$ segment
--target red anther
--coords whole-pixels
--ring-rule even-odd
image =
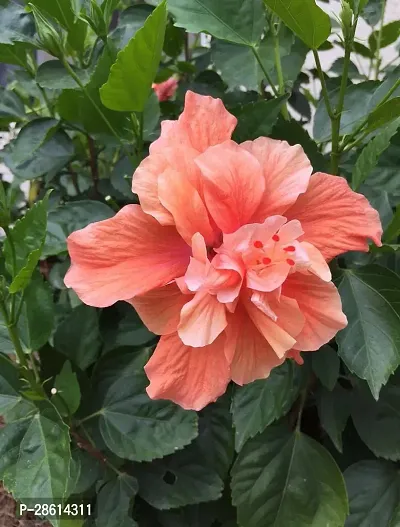
[[[263,247],[263,243],[261,241],[257,240],[258,241],[254,241],[254,247],[258,249],[264,248]]]
[[[276,242],[279,242],[280,238],[277,234],[276,234],[272,236],[272,240]]]
[[[295,261],[291,259],[288,259],[286,260],[287,262],[290,266],[294,266],[295,265]]]
[[[295,247],[291,245],[292,246],[288,246],[284,248],[284,251],[289,252],[295,252]]]
[[[270,258],[266,257],[264,258],[263,258],[262,262],[264,263],[262,264],[268,265],[273,261]]]

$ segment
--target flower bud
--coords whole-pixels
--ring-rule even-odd
[[[348,2],[342,0],[342,9],[340,15],[341,24],[344,38],[346,39],[351,38],[351,35],[353,23],[353,12]]]
[[[35,20],[36,27],[40,47],[53,56],[58,58],[64,55],[64,37],[60,28],[58,31],[49,20],[37,7],[30,3],[28,5],[31,10]]]

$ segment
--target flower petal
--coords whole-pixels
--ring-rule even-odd
[[[202,234],[207,244],[213,246],[218,238],[219,232],[215,232],[210,223],[208,212],[197,190],[191,183],[185,173],[171,169],[167,169],[159,176],[158,183],[158,191],[160,202],[173,216],[176,227],[178,231],[189,245],[195,232]]]
[[[309,265],[308,270],[326,282],[330,282],[332,278],[331,272],[329,266],[320,251],[311,244],[307,242],[301,242],[300,244],[301,248],[305,250],[308,258]]]
[[[282,285],[286,279],[291,269],[291,265],[284,261],[280,262],[274,263],[265,267],[260,270],[249,269],[247,272],[247,286],[254,290],[265,292],[269,292],[273,291]]]
[[[142,295],[139,295],[128,301],[133,306],[148,329],[159,336],[176,332],[179,321],[182,308],[192,297],[182,294],[175,281],[163,287],[152,290]]]
[[[284,213],[286,209],[294,203],[300,194],[306,192],[312,172],[312,167],[301,146],[290,146],[286,141],[279,141],[264,137],[260,137],[254,141],[247,141],[240,146],[248,151],[257,158],[263,169],[263,173],[265,181],[265,190],[260,204],[253,218],[253,221],[262,221],[269,216]]]
[[[346,327],[347,323],[346,317],[342,311],[342,306],[340,296],[336,288],[332,282],[325,282],[316,276],[309,274],[295,273],[289,276],[282,289],[283,294],[296,300],[305,318],[305,324],[303,330],[296,338],[297,341],[293,348],[304,351],[313,351],[317,350],[332,339],[338,331]]]
[[[286,305],[281,308],[282,314],[277,313],[276,309],[279,304],[273,305],[273,311],[278,317],[276,322],[273,321],[270,316],[267,315],[255,305],[251,302],[245,300],[244,304],[251,320],[269,344],[280,359],[284,358],[287,351],[291,349],[296,344],[296,339],[285,330],[280,323],[280,317],[284,318]],[[300,333],[301,327],[297,333]]]
[[[321,173],[317,173],[311,177],[309,188],[285,214],[288,218],[299,219],[305,234],[301,239],[314,245],[324,256],[328,260],[347,251],[368,251],[367,239],[372,239],[376,245],[381,246],[382,229],[378,213],[370,205],[366,197],[352,191],[344,178]]]
[[[215,401],[225,392],[230,379],[229,366],[224,353],[224,345],[225,337],[222,335],[211,344],[201,348],[192,348],[183,344],[178,335],[176,333],[162,337],[153,355],[145,366],[145,370],[150,382],[146,392],[153,399],[169,399],[186,409],[191,409],[199,411],[208,404]]]
[[[132,192],[137,194],[140,200],[141,206],[144,212],[153,216],[160,223],[164,225],[174,225],[174,219],[172,215],[161,203],[158,194],[158,178],[169,166],[165,158],[161,155],[154,154],[144,159],[134,173],[132,183]]]
[[[164,121],[162,124],[162,132],[160,138],[153,143],[150,150],[151,153],[162,150],[167,147],[181,145],[193,148],[199,153],[203,152],[209,147],[223,142],[230,139],[237,123],[237,119],[226,110],[224,105],[221,100],[207,96],[200,95],[188,90],[185,97],[185,104],[183,112],[177,121]]]
[[[65,278],[66,286],[74,289],[84,303],[98,307],[108,307],[119,300],[129,300],[135,296],[159,287],[184,274],[189,262],[190,248],[180,237],[174,227],[162,226],[150,216],[145,214],[138,205],[126,205],[113,218],[88,225],[83,229],[70,234],[67,242],[72,264]]]
[[[233,233],[240,227],[248,223],[258,206],[265,188],[265,183],[260,165],[256,158],[231,140],[222,144],[211,147],[194,160],[201,170],[205,202],[210,213],[215,222],[224,233]]]
[[[231,369],[231,376],[233,381],[240,385],[246,384],[258,379],[263,379],[268,377],[272,369],[284,362],[285,358],[279,358],[273,349],[253,323],[245,309],[239,304],[234,314],[230,315],[229,324],[226,331],[227,337],[225,352],[228,358],[232,358]]]
[[[216,296],[201,291],[196,294],[193,299],[182,308],[180,322],[178,328],[178,333],[183,343],[189,346],[197,348],[209,345],[219,336],[226,327],[227,323],[225,306],[217,300]]]

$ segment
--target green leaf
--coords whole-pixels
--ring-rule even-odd
[[[147,19],[153,11],[154,7],[144,4],[129,6],[128,8],[120,13],[118,25],[111,33],[109,37],[119,50],[124,48],[135,34],[141,29]]]
[[[63,499],[66,495],[71,456],[70,451],[70,440],[68,428],[63,422],[53,406],[47,402],[42,402],[40,409],[33,417],[17,420],[0,430],[0,476],[6,488],[12,493],[14,498],[30,506],[39,501],[50,504]],[[53,525],[57,527],[60,520],[53,520]]]
[[[189,32],[196,33],[204,31],[209,33],[215,37],[224,40],[248,46],[252,46],[257,43],[264,28],[265,22],[261,0],[224,0],[224,2],[216,2],[213,0],[168,0],[168,8],[176,19],[175,25],[185,28]]]
[[[36,150],[32,156],[27,160],[19,164],[14,164],[12,156],[12,149],[10,156],[7,151],[4,160],[4,162],[19,179],[26,180],[34,179],[48,173],[55,173],[62,169],[71,159],[75,152],[73,143],[69,136],[62,130],[58,130]],[[10,149],[13,147],[10,144]],[[7,145],[6,150],[9,150]]]
[[[231,404],[230,390],[225,395],[221,397],[214,403],[209,405],[201,411],[199,422],[199,435],[196,442],[202,453],[202,457],[205,463],[210,469],[215,470],[223,481],[226,479],[233,460],[234,452],[234,435],[232,425],[232,418],[230,412],[230,402]]]
[[[362,12],[363,17],[370,26],[374,26],[381,20],[383,12],[382,8],[382,4],[384,0],[368,0],[368,1],[364,8]]]
[[[341,135],[353,133],[357,127],[365,118],[368,112],[374,108],[373,102],[380,83],[373,81],[367,81],[361,83],[349,86],[346,91],[345,103],[341,121],[340,133]],[[319,142],[329,141],[331,138],[331,122],[326,109],[325,102],[321,100],[316,111],[313,130],[314,139]],[[337,105],[339,97],[339,88],[329,93],[331,103],[334,107]]]
[[[101,345],[98,316],[96,309],[85,305],[80,305],[73,310],[63,321],[57,328],[54,337],[54,347],[68,358],[82,370],[88,368],[96,359],[99,353]]]
[[[135,465],[135,471],[139,484],[139,495],[152,506],[161,510],[174,508],[220,499],[224,484],[215,470],[205,464],[202,458],[201,452],[196,445],[191,445],[182,451],[151,463],[143,463]]]
[[[54,324],[54,316],[53,291],[47,282],[45,282],[39,272],[33,274],[31,281],[24,291],[24,303],[19,323],[19,331],[21,339],[28,350],[36,351],[46,344],[52,333]]]
[[[49,118],[40,118],[30,121],[27,125],[23,126],[16,139],[10,143],[11,150],[9,157],[14,165],[19,165],[29,160],[36,155],[40,147],[48,140],[58,127],[59,121]]]
[[[20,121],[25,119],[25,109],[24,105],[22,101],[18,95],[13,92],[0,87],[0,121],[9,122],[14,121],[12,120]]]
[[[86,494],[95,484],[105,477],[105,472],[106,468],[102,462],[85,451],[78,448],[72,452],[72,460],[78,467],[79,475],[71,494],[76,495]]]
[[[391,519],[391,521],[389,527],[399,527],[400,525],[400,504],[399,504],[394,513]]]
[[[15,293],[25,288],[28,284],[35,268],[39,260],[45,237],[47,224],[47,212],[48,194],[44,199],[34,204],[32,208],[28,210],[25,216],[16,222],[11,232],[12,245],[7,237],[4,243],[4,252],[6,268],[13,278],[13,280],[9,288],[11,293]]]
[[[115,64],[112,66],[108,80],[100,90],[101,99],[104,105],[112,110],[134,112],[132,111],[142,112],[149,97],[152,84],[155,78],[161,57],[167,20],[166,1],[162,2],[147,19],[142,29],[138,31],[123,50],[119,52]]]
[[[22,387],[18,371],[14,364],[7,358],[4,355],[0,354],[0,415],[9,423],[27,416],[31,412],[36,409],[33,404],[21,395]]]
[[[231,109],[231,111],[238,119],[238,124],[234,133],[234,139],[238,142],[242,142],[246,140],[252,140],[262,136],[266,136],[270,135],[282,107],[288,99],[287,94],[268,101],[262,100]]]
[[[239,524],[249,527],[286,527],[291,524],[300,527],[308,527],[312,525],[343,525],[348,511],[346,491],[342,474],[329,453],[319,443],[298,431],[293,433],[283,424],[269,426],[263,433],[248,441],[239,454],[232,471],[232,492],[233,504],[237,506]]]
[[[56,405],[61,415],[65,415],[67,409],[69,415],[73,415],[79,408],[81,399],[81,393],[79,384],[76,373],[73,372],[70,361],[66,361],[60,373],[55,379],[54,388],[58,391],[53,398],[54,405]],[[61,404],[56,404],[60,397],[62,399]]]
[[[367,130],[371,132],[387,124],[396,119],[397,127],[399,126],[399,120],[397,119],[400,115],[400,97],[396,97],[389,100],[370,113],[368,119]]]
[[[11,44],[14,42],[33,42],[33,37],[35,30],[35,26],[32,15],[27,13],[22,6],[8,0],[0,0],[0,44]]]
[[[400,363],[400,278],[393,272],[377,265],[372,265],[359,269],[347,270],[343,272],[339,287],[339,291],[342,299],[343,309],[348,319],[348,326],[338,334],[336,338],[339,346],[339,354],[349,369],[359,377],[367,381],[374,397],[378,399],[380,390]]]
[[[104,342],[103,349],[103,353],[106,353],[123,346],[136,346],[138,347],[146,345],[156,338],[156,336],[146,328],[135,311],[128,305],[128,310],[122,319],[103,330],[102,337]]]
[[[346,426],[351,411],[349,403],[349,393],[338,384],[337,384],[332,391],[321,389],[318,394],[317,400],[318,406],[318,412],[321,425],[327,433],[338,451],[342,453],[343,451],[342,434]]]
[[[265,4],[277,15],[281,18],[286,25],[308,46],[313,49],[317,49],[329,38],[331,31],[331,25],[329,16],[320,8],[316,4],[314,0],[264,0]]]
[[[273,369],[268,379],[257,380],[240,388],[236,388],[232,406],[233,421],[236,430],[235,437],[235,446],[237,451],[241,450],[248,439],[263,431],[274,421],[287,413],[298,396],[301,386],[302,374],[301,369],[290,361],[286,361],[282,366]]]
[[[138,490],[138,484],[135,478],[126,474],[120,473],[116,478],[109,481],[101,488],[97,498],[97,510],[96,527],[133,527],[138,525],[133,520],[131,516],[131,511],[133,503],[133,499]]]
[[[63,89],[77,89],[79,88],[74,79],[70,75],[64,67],[61,61],[57,60],[50,60],[41,64],[38,68],[36,76],[36,80],[41,87],[44,88],[56,90]],[[83,85],[87,85],[90,80],[90,76],[92,72],[90,69],[80,70],[71,66],[81,81]]]
[[[43,256],[54,255],[67,251],[66,239],[70,234],[76,230],[82,229],[91,223],[111,218],[114,214],[113,210],[105,204],[97,201],[86,200],[69,202],[49,212],[46,242],[43,251]]]
[[[392,44],[397,41],[400,36],[400,22],[398,19],[383,26],[382,30],[380,29],[373,32],[370,36],[368,40],[369,46],[372,52],[375,53],[377,49],[379,41],[379,48],[382,49]]]
[[[114,63],[116,58],[116,52],[110,40],[108,45],[104,47],[99,57],[94,63],[94,69],[89,82],[86,86],[86,93],[77,89],[65,89],[57,100],[57,109],[61,117],[66,120],[82,124],[85,130],[90,133],[97,134],[104,133],[110,136],[111,132],[109,127],[99,113],[97,108],[101,109],[102,113],[120,137],[124,137],[128,134],[126,130],[131,130],[131,125],[128,120],[128,115],[123,115],[119,112],[114,112],[103,106],[100,97],[99,89],[108,79],[111,67]]]
[[[400,396],[400,387],[392,384],[388,384],[382,390],[378,401],[375,401],[367,389],[360,388],[354,392],[352,408],[352,418],[357,431],[361,438],[368,447],[376,456],[395,461],[400,460],[400,444],[398,439],[400,434],[400,415],[398,411]]]
[[[391,518],[399,501],[400,487],[400,476],[394,464],[380,461],[362,461],[353,465],[346,470],[344,474],[349,497],[350,509],[350,515],[346,522],[346,527],[373,527],[371,526],[389,527]],[[393,527],[398,527],[398,524],[393,524]]]
[[[186,411],[167,401],[153,401],[146,395],[145,388],[148,383],[143,367],[149,357],[148,351],[138,352],[131,352],[127,350],[105,355],[97,369],[98,374],[95,380],[97,409],[100,414],[98,425],[102,436],[109,449],[119,456],[128,459],[140,461],[147,461],[167,455],[191,442],[197,435],[197,417],[195,413]]]
[[[0,62],[9,64],[13,64],[25,67],[26,61],[26,55],[28,51],[32,49],[32,46],[22,43],[17,42],[12,44],[0,44]]]
[[[335,350],[326,344],[316,353],[312,353],[312,367],[314,372],[324,387],[331,391],[333,390],[338,380],[340,368],[340,360]]]
[[[397,239],[400,234],[400,206],[398,206],[392,220],[388,226],[385,230],[383,238],[383,241],[387,243],[391,242]]]
[[[396,120],[369,142],[362,151],[356,162],[352,175],[352,189],[357,190],[361,184],[365,181],[376,166],[380,157],[387,148],[389,148],[392,137],[395,135],[400,125],[400,120],[396,118]]]

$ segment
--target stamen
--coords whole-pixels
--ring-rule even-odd
[[[294,266],[295,265],[295,261],[291,259],[288,259],[286,260],[287,262],[290,266]]]
[[[268,265],[273,261],[270,258],[266,257],[262,259],[263,263],[263,264]]]
[[[258,249],[264,248],[263,247],[263,243],[261,241],[257,240],[258,241],[254,241],[254,247]]]
[[[279,242],[280,238],[277,234],[276,234],[272,236],[272,240],[276,242]]]
[[[294,246],[288,246],[283,249],[283,250],[287,252],[295,252],[295,250],[296,250]]]

